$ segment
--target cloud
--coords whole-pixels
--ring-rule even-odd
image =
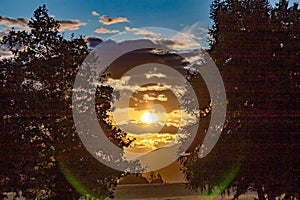
[[[0,25],[3,25],[9,27],[17,27],[23,29],[29,29],[28,23],[29,21],[29,19],[25,18],[12,18],[0,16]],[[80,26],[83,26],[87,24],[77,19],[74,20],[58,20],[58,22],[60,25],[59,31],[70,30],[78,30]]]
[[[200,22],[197,22],[189,26],[185,26],[181,31],[182,32],[187,36],[198,41],[203,47],[208,47],[207,39],[209,38],[209,33],[208,35],[209,30],[206,28],[200,27]]]
[[[153,133],[157,133],[161,131],[164,127],[168,129],[163,130],[171,132],[169,133],[174,133],[178,132],[177,128],[181,128],[181,132],[188,130],[190,126],[196,125],[200,116],[200,111],[195,109],[192,111],[184,109],[176,109],[169,112],[159,111],[154,108],[146,109],[135,108],[127,106],[120,108],[115,108],[112,112],[108,112],[108,118],[105,120],[109,122],[114,126],[122,126],[122,129],[126,131],[129,134],[138,134]],[[146,112],[154,113],[159,120],[145,127],[141,119],[142,115]]]
[[[70,30],[78,30],[80,26],[83,26],[87,24],[85,22],[81,22],[81,21],[77,19],[75,20],[58,20],[58,22],[60,25],[59,31]]]
[[[140,85],[136,84],[129,84],[129,80],[132,78],[128,76],[123,76],[119,79],[116,79],[108,78],[107,82],[105,82],[116,90],[120,91],[122,90],[126,90],[134,92],[138,92],[155,91],[164,91],[170,89],[171,87],[173,88],[177,88],[180,86],[163,85],[159,84],[155,85],[149,85],[141,87]]]
[[[157,73],[149,72],[150,73],[146,73],[145,75],[147,79],[154,78],[152,77],[162,78],[166,78],[167,77],[166,74],[161,73]]]
[[[200,25],[200,22],[197,22],[195,23],[190,26],[186,26],[183,28],[181,32],[188,34],[192,34],[196,32],[194,31],[198,31],[197,30]]]
[[[207,54],[205,50],[201,49],[193,49],[195,50],[186,51],[182,53],[181,54],[182,57],[184,57],[184,60],[190,63],[194,63],[199,65],[203,65],[207,63],[208,61]],[[189,70],[193,69],[188,67],[192,67],[191,66],[187,66],[184,68],[188,68],[191,69]]]
[[[149,71],[144,73],[145,77],[148,79],[155,77],[156,78],[162,78],[166,79],[167,77],[167,75],[165,73],[157,72],[157,68],[152,69],[154,70],[149,70]],[[152,53],[152,50],[151,51]]]
[[[209,31],[209,29],[207,28],[200,27],[197,29],[204,33],[208,33]]]
[[[192,26],[187,26],[183,28],[181,32],[182,32],[187,35],[194,39],[199,40],[203,39],[203,38],[207,39],[206,38],[208,35],[209,30],[206,28],[200,27],[200,22],[197,22],[191,25]]]
[[[179,103],[181,98],[186,92],[185,86],[167,85],[149,85],[142,87],[135,85],[126,84],[130,80],[129,77],[125,77],[126,80],[122,80],[123,76],[120,80],[121,83],[117,83],[117,80],[113,79],[109,79],[108,82],[116,91],[126,90],[134,92],[148,92],[139,98],[141,99],[135,99],[135,101],[144,102],[152,101],[167,102],[172,100],[167,97],[165,91],[172,89],[173,93],[178,97]],[[196,114],[191,111],[185,110],[183,105],[182,110],[174,110],[170,113],[166,113],[166,118],[169,119],[165,121],[166,126],[171,127],[183,127],[188,126],[196,122]],[[125,113],[127,117],[128,113],[127,108],[127,104],[125,104],[126,107],[120,107],[114,110],[115,116],[121,117],[123,115],[120,113]],[[132,110],[132,116],[141,116],[142,113],[146,112],[146,110],[142,110]],[[126,121],[125,118],[119,121]],[[158,92],[153,94],[153,91]],[[121,98],[120,102],[124,100]]]
[[[132,150],[141,148],[147,150],[153,150],[168,146],[168,145],[172,145],[177,142],[177,141],[179,138],[179,133],[178,135],[169,133],[157,133],[155,134],[142,134],[141,136],[137,135],[135,135],[132,137],[136,139],[134,141],[131,145],[131,148],[135,148],[133,149],[129,149],[127,150]]]
[[[140,92],[148,92],[150,91],[161,92],[169,90],[172,90],[175,95],[179,97],[181,97],[187,92],[187,88],[185,87],[184,83],[180,82],[176,77],[164,76],[166,77],[161,77],[160,76],[162,83],[164,78],[169,80],[169,82],[172,78],[172,84],[161,84],[149,85],[141,87],[138,83],[130,82],[132,77],[128,76],[122,76],[120,79],[116,79],[108,78],[107,82],[105,82],[106,85],[107,84],[114,88],[116,92],[117,91]],[[145,77],[146,79],[147,74],[140,74],[140,75],[139,79]],[[96,83],[94,83],[100,85],[104,83]]]
[[[168,99],[166,95],[164,94],[160,94],[156,96],[152,96],[148,94],[144,94],[146,95],[143,95],[143,100],[147,101],[145,102],[152,101],[168,101]]]
[[[90,48],[93,48],[100,44],[103,40],[96,36],[87,36],[84,38]]]
[[[131,28],[127,26],[125,26],[125,30],[127,31],[131,31],[134,32],[135,35],[145,35],[158,36],[158,34],[154,32],[147,30],[136,28]]]
[[[101,34],[116,33],[120,32],[118,31],[120,30],[110,30],[102,27],[97,29],[93,32],[95,32]]]
[[[12,18],[1,16],[0,17],[0,25],[3,25],[9,27],[16,27],[24,29],[28,29],[28,25],[27,25],[29,21],[29,19],[25,18]]]
[[[2,44],[4,45],[0,45],[0,60],[2,59],[9,58],[13,56],[12,52],[9,49],[9,48],[8,44]],[[9,29],[3,29],[5,30],[1,30],[0,33],[0,40],[2,40],[4,36],[8,35],[10,31]],[[18,48],[20,48],[19,46]]]
[[[157,45],[161,46],[166,47],[169,49],[175,50],[179,50],[198,49],[202,46],[201,45],[189,35],[184,33],[179,33],[175,35],[171,38],[161,37],[163,36],[158,33],[156,33],[151,31],[135,28],[131,28],[126,26],[125,29],[126,31],[130,31],[134,33],[136,35],[145,35],[140,37],[139,40],[144,41],[149,41]],[[158,55],[159,54],[164,52],[161,52],[157,51]]]
[[[173,110],[172,112],[168,113],[168,117],[167,115],[168,120],[166,120],[166,124],[167,126],[182,127],[182,128],[187,126],[195,124],[197,121],[197,117],[199,117],[199,114],[195,113],[185,110]]]
[[[110,24],[120,23],[129,22],[129,20],[128,19],[124,17],[120,17],[112,18],[105,15],[104,15],[100,17],[99,22],[106,25],[112,25]]]
[[[5,30],[1,30],[0,33],[0,40],[4,37],[2,36],[8,35],[10,31],[9,29],[3,29]]]
[[[180,34],[175,37],[171,38],[172,39],[166,38],[152,39],[153,42],[160,45],[165,46],[168,48],[173,49],[179,49],[183,50],[184,49],[195,48],[199,48],[199,44],[191,39],[190,37],[186,37],[186,35]]]
[[[100,14],[98,12],[94,11],[92,11],[92,15],[95,16],[100,16]]]

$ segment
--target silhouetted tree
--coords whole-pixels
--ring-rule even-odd
[[[116,179],[122,173],[101,164],[87,152],[75,131],[72,113],[72,89],[77,71],[79,67],[89,52],[86,43],[82,37],[76,39],[72,36],[70,40],[65,39],[58,31],[59,23],[49,15],[45,5],[37,9],[28,24],[30,30],[19,31],[11,30],[8,35],[3,38],[2,43],[8,45],[14,56],[10,59],[5,59],[0,61],[1,70],[0,74],[1,108],[1,128],[0,141],[1,149],[0,184],[1,192],[21,188],[31,197],[41,196],[43,191],[49,198],[70,199],[79,196],[79,192],[83,194],[90,194],[98,198],[104,198],[112,195],[112,188],[116,183]],[[97,106],[102,108],[96,113],[99,117],[99,122],[106,130],[110,129],[111,139],[121,147],[129,144],[130,140],[124,140],[125,134],[116,128],[112,129],[110,124],[103,120],[106,116],[106,111],[110,106],[112,89],[108,87],[99,87],[97,91]]]
[[[299,113],[300,93],[300,11],[296,3],[292,6],[288,7],[288,1],[282,0],[273,7],[265,0],[214,0],[211,6],[211,17],[214,23],[210,31],[212,38],[210,42],[211,47],[210,53],[220,70],[224,80],[228,99],[228,110],[226,123],[221,138],[213,151],[205,159],[199,159],[195,152],[182,160],[186,177],[189,182],[188,186],[193,189],[207,189],[211,192],[224,190],[224,185],[236,188],[235,198],[247,191],[251,185],[258,193],[259,199],[265,199],[264,195],[268,194],[268,199],[275,199],[275,197],[284,193],[290,194],[299,193],[300,177],[300,149],[298,145],[300,141]]]

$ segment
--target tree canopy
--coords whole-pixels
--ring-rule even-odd
[[[101,199],[113,195],[112,188],[116,185],[116,180],[122,173],[99,163],[95,158],[91,156],[83,146],[75,130],[72,114],[72,89],[77,71],[79,67],[89,52],[84,37],[66,39],[58,32],[59,24],[54,18],[49,15],[45,5],[36,9],[28,24],[31,29],[21,31],[11,30],[0,43],[8,45],[14,56],[9,59],[4,59],[0,61],[1,70],[0,74],[1,88],[1,127],[0,142],[1,150],[0,193],[20,189],[29,197],[44,198],[42,197],[53,198],[71,199],[80,195],[88,194]],[[122,148],[130,142],[124,140],[125,134],[116,128],[112,128],[110,124],[101,119],[105,118],[106,113],[104,109],[109,109],[112,90],[108,87],[98,88],[96,106],[104,108],[96,111],[100,122],[105,129],[111,129],[111,139]]]
[[[284,193],[288,195],[299,195],[300,174],[299,161],[300,150],[298,146],[300,139],[299,115],[300,69],[300,10],[297,4],[290,6],[287,0],[280,0],[275,6],[271,6],[267,0],[214,0],[211,6],[211,17],[213,24],[210,30],[210,53],[219,68],[223,77],[228,99],[228,107],[227,118],[221,138],[213,151],[205,159],[199,159],[194,152],[188,157],[182,159],[184,170],[189,187],[193,189],[207,189],[211,192],[219,192],[228,187],[234,187],[236,192],[235,198],[244,193],[251,187],[257,191],[259,199],[272,199]]]

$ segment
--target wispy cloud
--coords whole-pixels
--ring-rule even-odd
[[[15,27],[23,29],[29,29],[28,23],[29,21],[29,19],[25,18],[12,18],[0,16],[0,25],[3,25],[7,27]],[[83,26],[87,24],[77,19],[74,20],[58,20],[58,22],[60,25],[59,31],[70,30],[78,30],[80,26]]]
[[[166,75],[162,73],[148,72],[149,73],[145,73],[146,78],[149,79],[154,77],[161,78],[166,78],[167,76]]]
[[[127,26],[125,26],[125,30],[127,31],[131,31],[134,32],[135,35],[146,35],[150,36],[148,35],[154,36],[158,36],[158,34],[154,32],[148,30],[136,28],[131,28]]]
[[[168,99],[166,95],[164,94],[160,94],[155,96],[153,95],[145,94],[144,96],[143,94],[143,99],[145,102],[152,101],[168,101]]]
[[[180,34],[170,39],[168,38],[164,38],[154,39],[153,41],[154,43],[162,45],[167,47],[171,49],[188,49],[194,47],[199,47],[199,44],[191,39],[190,37],[186,37],[186,35]]]
[[[129,82],[132,77],[128,76],[123,76],[119,79],[115,79],[109,78],[108,79],[106,83],[112,87],[117,91],[141,92],[147,92],[152,91],[159,92],[163,92],[168,90],[172,90],[175,95],[178,96],[182,97],[186,92],[186,88],[184,87],[183,83],[179,81],[176,77],[165,76],[169,81],[173,83],[172,85],[170,84],[166,84],[162,85],[162,84],[149,85],[141,87],[140,86],[139,84],[129,83]],[[145,79],[147,75],[139,77],[141,78],[145,77]],[[163,79],[165,77],[159,76]],[[103,84],[101,83],[94,83],[97,84]]]
[[[99,20],[99,22],[105,25],[109,25],[119,23],[129,22],[129,20],[127,18],[123,17],[117,17],[113,18],[105,15],[102,15]]]
[[[129,84],[129,80],[132,78],[128,76],[123,76],[119,79],[116,79],[108,78],[107,83],[108,84],[115,89],[120,91],[122,90],[126,91],[125,90],[134,92],[136,91],[140,92],[153,91],[165,91],[171,89],[178,91],[178,94],[184,93],[184,87],[183,87],[179,85],[163,85],[159,84],[153,85],[149,85],[142,87],[141,87],[137,84]],[[169,77],[168,77],[169,79],[171,78]]]
[[[134,149],[128,149],[128,148],[126,149],[130,151],[134,151],[137,149],[144,149],[144,151],[151,150],[153,150],[167,146],[171,144],[173,144],[178,140],[179,136],[179,135],[167,133],[160,133],[156,134],[144,134],[141,136],[135,135],[132,137],[136,139],[135,140],[131,145],[130,147]]]
[[[93,32],[95,32],[101,34],[117,33],[120,31],[118,30],[110,30],[102,27],[97,29]]]
[[[185,33],[186,34],[191,34],[195,33],[198,29],[200,25],[200,22],[197,22],[189,26],[185,26],[182,30],[181,32]]]
[[[98,12],[94,11],[92,11],[92,15],[95,16],[100,16],[100,14]]]
[[[80,26],[83,26],[87,24],[84,22],[79,21],[81,20],[76,19],[74,20],[58,20],[58,22],[60,25],[59,31],[70,30],[78,30]]]
[[[24,29],[28,29],[28,25],[27,25],[29,21],[29,19],[25,18],[12,18],[1,16],[0,17],[0,25],[3,25],[7,27],[16,27]]]
[[[206,28],[201,27],[201,23],[199,22],[197,22],[189,26],[185,26],[181,31],[183,33],[188,37],[189,37],[196,40],[201,43],[202,46],[207,47],[207,40],[209,37],[209,33],[208,35],[209,30]]]

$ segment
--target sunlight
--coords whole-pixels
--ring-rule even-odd
[[[141,120],[143,123],[150,124],[158,121],[158,116],[155,114],[151,113],[147,111],[148,112],[146,112],[141,116]]]

